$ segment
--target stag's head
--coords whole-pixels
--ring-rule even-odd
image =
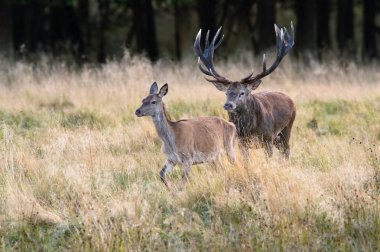
[[[151,86],[150,88],[149,95],[142,100],[142,105],[137,109],[135,113],[138,117],[147,116],[155,116],[161,112],[163,108],[163,105],[162,98],[167,94],[168,90],[168,84],[164,84],[158,92],[158,86],[156,82],[154,82]]]
[[[292,22],[290,35],[286,29],[287,28],[280,28],[274,24],[276,36],[276,47],[277,51],[276,58],[273,64],[268,69],[266,66],[265,53],[263,56],[263,68],[262,72],[256,75],[252,73],[238,81],[231,81],[221,75],[215,70],[213,62],[214,50],[219,47],[224,37],[222,35],[218,41],[221,29],[220,27],[211,42],[209,39],[209,31],[207,32],[205,42],[205,47],[203,51],[200,44],[201,40],[201,29],[198,33],[195,40],[194,47],[195,52],[198,57],[198,61],[199,69],[206,75],[211,77],[213,79],[206,78],[206,80],[214,84],[217,89],[226,93],[227,100],[223,107],[229,112],[233,112],[238,108],[244,105],[247,98],[253,90],[259,87],[264,77],[272,73],[277,67],[281,61],[294,45],[294,28]]]

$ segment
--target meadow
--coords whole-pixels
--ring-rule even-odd
[[[153,81],[169,84],[169,91],[164,100],[172,118],[176,119],[207,115],[228,116],[222,107],[225,97],[203,78],[193,59],[179,63],[160,61],[153,64],[143,58],[126,56],[119,62],[109,62],[101,67],[85,67],[77,69],[46,59],[34,64],[0,60],[0,250],[43,251],[120,251],[161,250],[178,251],[187,250],[238,251],[283,250],[347,250],[380,251],[380,65],[351,63],[334,60],[324,64],[312,61],[306,66],[288,57],[273,74],[265,79],[257,91],[272,90],[282,91],[294,99],[297,107],[297,115],[292,133],[290,161],[282,160],[278,152],[268,162],[262,149],[252,150],[249,167],[244,167],[241,162],[233,166],[224,160],[221,169],[214,169],[206,165],[195,166],[190,173],[190,181],[184,188],[180,188],[180,168],[176,168],[167,178],[173,186],[168,191],[157,176],[165,159],[161,151],[161,144],[150,118],[138,118],[133,116]],[[229,61],[216,63],[220,72],[232,79],[239,79],[258,67],[260,60],[238,55]]]

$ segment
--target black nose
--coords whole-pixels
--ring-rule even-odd
[[[231,110],[233,106],[231,105],[233,104],[227,103],[224,104],[224,109],[227,110]]]
[[[136,109],[135,115],[140,116],[141,115],[141,111],[138,109],[137,111]]]

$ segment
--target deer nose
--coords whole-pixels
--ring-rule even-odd
[[[135,112],[136,117],[137,116],[141,116],[141,112],[140,109],[137,109]]]
[[[232,110],[233,109],[233,105],[230,103],[225,103],[224,105],[224,109],[228,111],[228,110]]]

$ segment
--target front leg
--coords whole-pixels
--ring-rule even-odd
[[[249,148],[248,144],[247,144],[243,142],[239,142],[239,149],[241,154],[242,154],[244,165],[245,166],[247,167],[249,163],[250,159],[249,152]]]
[[[174,165],[174,163],[168,160],[167,159],[164,165],[159,174],[160,174],[160,178],[163,183],[164,183],[167,188],[169,188],[168,184],[165,178],[166,173],[171,171]]]
[[[266,141],[265,144],[265,149],[267,157],[267,158],[271,158],[273,154],[273,145],[272,141]]]

